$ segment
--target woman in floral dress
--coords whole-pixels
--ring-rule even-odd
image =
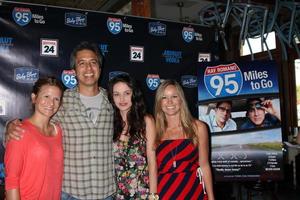
[[[115,168],[117,188],[116,198],[117,200],[122,199],[129,200],[148,199],[149,193],[156,193],[156,179],[152,179],[156,176],[156,165],[149,164],[154,162],[146,159],[154,158],[155,153],[154,144],[152,144],[148,141],[155,141],[150,137],[155,137],[155,124],[153,118],[146,113],[145,104],[143,100],[141,91],[137,87],[135,81],[129,76],[125,74],[122,74],[110,80],[108,90],[108,97],[114,108],[114,150]]]

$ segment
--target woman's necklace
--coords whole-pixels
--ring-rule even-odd
[[[180,137],[176,137],[175,140],[175,144],[176,146],[174,151],[174,148],[171,152],[172,158],[172,164],[173,168],[176,168],[177,167],[177,163],[176,159],[177,155],[177,150],[179,142],[178,139],[180,139]],[[178,126],[180,130],[179,132],[182,133],[183,131],[183,130],[181,126]]]
[[[176,140],[176,146],[175,151],[173,150],[171,151],[172,157],[173,162],[172,160],[173,169],[174,168],[178,167],[177,166],[176,160],[177,152],[178,144]]]

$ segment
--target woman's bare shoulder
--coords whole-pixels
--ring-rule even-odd
[[[206,124],[203,122],[197,119],[194,119],[193,123],[195,127],[196,125],[196,127],[201,129],[206,128]]]
[[[146,124],[153,123],[155,122],[153,116],[150,114],[146,114],[148,115],[145,115],[144,119]]]

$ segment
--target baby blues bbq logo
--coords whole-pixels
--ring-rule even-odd
[[[158,74],[148,74],[146,80],[147,85],[150,90],[156,90],[160,83],[160,78]]]
[[[26,67],[22,67],[20,68],[16,68],[14,71],[14,79],[16,82],[25,83],[33,83],[37,81],[39,77],[39,70],[34,68]]]
[[[123,27],[123,24],[121,19],[119,18],[110,18],[110,16],[107,20],[107,27],[110,32],[115,35],[120,33]]]
[[[75,87],[77,85],[77,81],[75,75],[75,70],[71,69],[72,70],[63,70],[62,75],[61,73],[61,78],[63,83],[66,87],[71,89]]]
[[[198,85],[197,77],[192,75],[183,75],[181,78],[181,83],[183,87],[190,88],[196,88]]]
[[[32,18],[32,14],[30,9],[29,8],[25,8],[15,7],[12,12],[12,16],[14,20],[18,25],[23,26],[27,25],[29,22],[30,24],[30,22]]]
[[[180,59],[182,59],[182,52],[180,51],[165,50],[163,53],[163,57],[165,57],[165,62],[168,63],[180,63]]]
[[[109,73],[109,80],[113,79],[113,78],[122,74],[124,74],[128,75],[128,73],[127,72],[119,71],[112,71],[110,72]]]
[[[194,29],[189,27],[184,27],[182,31],[182,36],[185,42],[189,43],[190,42],[194,39],[195,33]]]
[[[151,34],[155,36],[165,36],[166,34],[166,27],[168,27],[164,24],[159,22],[151,22],[148,24],[148,28],[149,34]]]
[[[65,24],[72,27],[86,27],[87,25],[87,16],[83,14],[74,12],[69,12],[71,13],[65,13]]]
[[[208,92],[214,97],[222,97],[238,95],[240,93],[243,83],[243,79],[241,71],[237,64],[233,63],[232,64],[213,66],[209,66],[206,68],[204,76],[204,80],[205,86]]]

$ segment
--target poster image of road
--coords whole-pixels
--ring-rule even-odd
[[[282,154],[281,147],[282,149],[281,128],[265,130],[252,132],[247,132],[238,134],[216,135],[212,137],[212,165],[216,181],[237,180],[274,180],[282,178],[281,168],[282,166]]]

